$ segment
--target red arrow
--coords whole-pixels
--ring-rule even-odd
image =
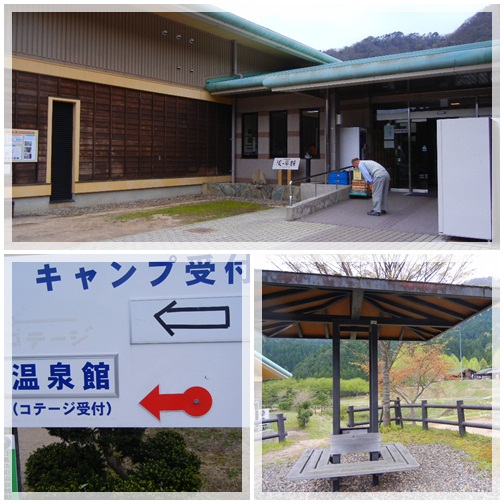
[[[209,411],[212,405],[212,396],[207,390],[201,387],[192,387],[188,389],[182,394],[160,394],[158,385],[144,398],[138,403],[142,406],[159,420],[161,411],[184,411],[188,414],[195,417],[204,415]]]

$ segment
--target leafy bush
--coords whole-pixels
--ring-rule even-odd
[[[356,378],[348,380],[342,380],[340,385],[341,389],[341,397],[361,395],[369,393],[369,382],[361,378]]]
[[[51,429],[52,435],[59,435],[66,441],[62,443],[54,443],[36,450],[28,459],[26,466],[26,483],[30,491],[45,492],[127,492],[131,491],[154,492],[197,492],[203,484],[200,475],[201,459],[187,449],[183,435],[169,430],[160,430],[153,436],[140,438],[145,429]]]
[[[54,443],[38,449],[29,457],[26,466],[26,483],[31,491],[42,492],[76,492],[85,491],[89,492],[108,491],[107,477],[104,462],[96,448],[89,446],[80,446],[76,444]]]
[[[178,433],[170,431],[161,431],[146,440],[142,448],[139,459],[143,460],[138,464],[137,470],[130,474],[129,478],[122,485],[121,491],[164,492],[192,492],[197,491],[201,488],[202,482],[199,472],[201,465],[201,461],[197,455],[187,450],[183,437]]]

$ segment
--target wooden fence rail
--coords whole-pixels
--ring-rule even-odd
[[[262,440],[277,438],[279,438],[279,442],[283,442],[288,434],[285,428],[285,423],[286,419],[282,413],[276,415],[276,418],[264,419],[255,423],[256,425],[263,424],[276,423],[278,424],[278,428],[276,433],[264,434],[262,436]]]
[[[430,423],[434,424],[453,425],[458,427],[459,433],[463,437],[466,433],[466,428],[471,427],[485,429],[492,429],[499,430],[499,426],[494,426],[490,424],[466,421],[465,416],[465,410],[491,411],[494,410],[498,411],[499,409],[492,406],[478,405],[465,405],[462,400],[456,401],[456,404],[428,404],[427,401],[422,401],[421,404],[401,404],[399,397],[395,401],[391,401],[391,415],[393,411],[393,415],[390,420],[403,427],[405,421],[417,422],[421,422],[424,429],[428,429]],[[457,420],[444,420],[436,418],[429,418],[429,409],[437,409],[453,409],[457,411]],[[350,405],[347,410],[349,417],[348,427],[354,427],[362,425],[368,425],[370,421],[355,421],[355,413],[369,411],[369,408],[356,408]],[[405,417],[402,413],[402,408],[408,408],[412,409],[421,408],[421,417]],[[383,411],[382,407],[378,408]],[[383,421],[381,417],[380,423]]]

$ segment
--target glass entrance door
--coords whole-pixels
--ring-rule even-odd
[[[467,97],[463,99],[454,98],[425,101],[406,102],[391,104],[389,108],[383,105],[376,109],[375,122],[373,134],[374,159],[387,168],[391,176],[391,188],[412,192],[420,192],[433,194],[437,193],[437,123],[439,119],[482,116],[490,114],[489,107],[483,108],[483,101]]]

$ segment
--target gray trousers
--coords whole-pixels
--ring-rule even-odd
[[[386,170],[379,170],[373,177],[373,188],[372,199],[373,211],[378,212],[384,211],[388,211],[388,195],[390,184],[390,176]]]

